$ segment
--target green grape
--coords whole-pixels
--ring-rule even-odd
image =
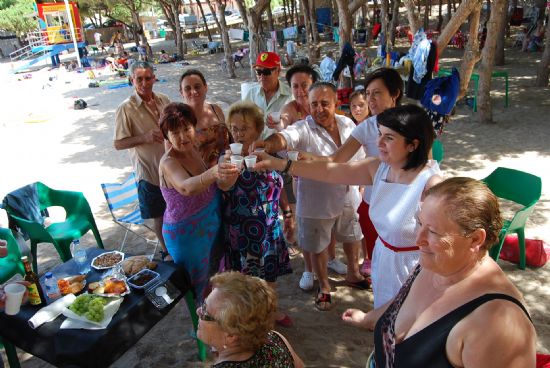
[[[87,294],[82,295],[78,296],[69,308],[71,310],[78,315],[83,316],[91,321],[99,322],[103,320],[104,316],[104,306],[107,302],[103,297]]]

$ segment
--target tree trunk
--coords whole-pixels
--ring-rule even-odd
[[[495,65],[500,66],[505,65],[505,40],[506,26],[508,22],[507,12],[509,0],[504,0],[504,7],[503,5],[504,12],[503,16],[505,17],[503,21],[500,22],[500,29],[498,30],[496,47],[495,54]]]
[[[366,32],[366,47],[369,47],[371,42],[373,21],[370,17],[370,12],[369,14],[368,6],[364,5],[362,8],[362,13],[365,20],[365,24],[366,24],[365,28]]]
[[[481,7],[477,7],[469,16],[469,39],[474,41],[467,43],[463,58],[461,63],[459,72],[460,74],[460,89],[458,99],[461,99],[466,93],[472,73],[476,63],[478,62],[481,56],[479,49],[479,41],[477,37],[478,30],[479,28]]]
[[[493,123],[492,106],[490,94],[492,74],[493,69],[496,45],[498,33],[501,28],[500,22],[501,24],[504,20],[504,0],[494,0],[492,3],[492,7],[491,12],[487,26],[487,38],[482,53],[482,61],[480,71],[480,76],[478,94],[478,110],[480,113],[479,118],[481,123]]]
[[[439,0],[438,7],[438,22],[436,30],[440,33],[443,22],[442,10],[443,0]]]
[[[444,50],[447,46],[450,41],[457,31],[474,9],[475,9],[481,6],[481,0],[465,0],[459,7],[453,16],[450,22],[445,26],[437,40],[438,54],[441,55]]]
[[[548,83],[550,71],[549,67],[550,63],[550,20],[547,24],[547,27],[545,33],[546,40],[545,43],[545,48],[543,53],[541,57],[541,61],[538,67],[537,73],[537,77],[535,85],[539,87],[547,87]]]
[[[273,16],[270,5],[266,8],[268,20],[269,31],[274,31],[275,30]]]
[[[388,44],[388,29],[389,27],[388,20],[389,0],[381,0],[381,29],[384,34],[385,40],[386,40],[386,44]],[[390,50],[385,50],[388,51]]]
[[[205,29],[207,33],[207,35],[209,42],[212,42],[212,38],[207,22],[205,18],[204,10],[203,8],[200,0],[196,0],[196,2],[198,5],[202,18]]]
[[[352,18],[350,10],[348,6],[348,0],[336,0],[338,10],[339,30],[339,50],[342,50],[345,43],[348,42],[353,45],[352,34]]]
[[[404,0],[404,2],[407,12],[407,16],[410,28],[411,33],[414,35],[420,27],[420,21],[418,17],[418,14],[416,13],[413,0]]]
[[[241,15],[245,29],[247,29],[249,28],[248,23],[248,19],[246,7],[244,3],[244,0],[236,0],[237,7]]]
[[[236,78],[235,65],[233,61],[230,41],[228,33],[228,29],[225,17],[226,2],[221,0],[215,0],[218,9],[217,22],[219,21],[218,26],[220,30],[222,38],[224,49],[224,55],[227,67],[228,74],[230,79]]]
[[[429,28],[429,22],[430,8],[428,4],[428,0],[424,0],[425,5],[424,14],[423,26],[425,30],[428,30]]]
[[[315,0],[309,0],[309,11],[311,18],[312,35],[313,39],[313,44],[318,45],[320,41],[319,33],[318,30],[317,26],[316,5]]]
[[[452,17],[452,10],[451,1],[453,0],[447,0],[447,9],[446,20],[447,24],[449,23]]]
[[[312,34],[311,21],[311,17],[309,11],[310,10],[309,5],[309,0],[300,0],[300,8],[302,12],[304,15],[304,19],[306,35],[306,42],[309,46],[313,38]]]
[[[398,27],[399,14],[400,0],[393,0],[392,5],[392,18],[390,24],[389,36],[391,41],[391,45],[395,46],[396,30],[397,25]]]
[[[257,0],[256,4],[252,7],[248,9],[248,13],[247,14],[248,18],[249,30],[249,44],[250,74],[251,78],[255,78],[254,63],[260,51],[260,45],[261,39],[259,31],[261,24],[261,14],[269,4],[269,0]]]
[[[282,0],[283,7],[284,27],[287,28],[288,28],[288,17],[287,19],[288,11],[287,13],[288,4],[286,0]],[[290,0],[292,1],[294,0]]]

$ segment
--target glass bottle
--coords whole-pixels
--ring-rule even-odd
[[[41,288],[39,279],[35,272],[32,269],[29,261],[27,255],[20,258],[24,265],[25,269],[25,275],[24,280],[30,283],[27,287],[29,294],[29,302],[31,305],[38,306],[45,305],[45,299],[42,288]]]

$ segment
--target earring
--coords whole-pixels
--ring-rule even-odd
[[[227,349],[227,345],[224,344],[223,347],[225,351]]]

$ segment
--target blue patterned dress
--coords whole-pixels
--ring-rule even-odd
[[[225,268],[240,271],[245,274],[259,277],[269,282],[275,282],[278,276],[292,272],[289,263],[289,254],[283,236],[282,227],[278,217],[279,211],[279,199],[283,184],[282,177],[275,171],[260,173],[244,170],[231,190],[225,193],[224,210],[225,239],[227,243],[225,259]]]

